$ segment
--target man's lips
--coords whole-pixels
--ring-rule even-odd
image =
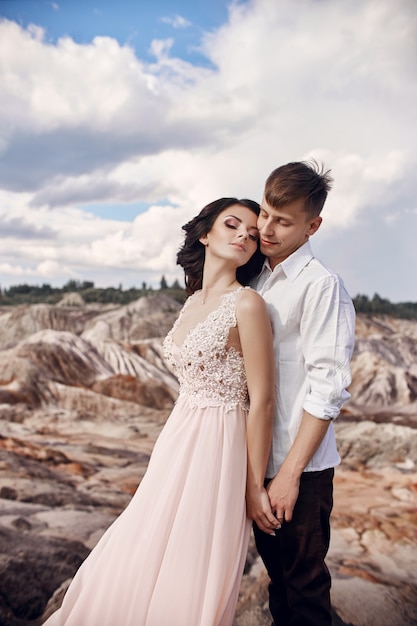
[[[263,239],[261,239],[261,245],[269,246],[274,245],[275,242],[270,241]]]

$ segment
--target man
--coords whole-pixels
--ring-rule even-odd
[[[295,162],[276,168],[267,179],[258,222],[261,250],[267,257],[255,285],[268,304],[274,335],[276,409],[272,447],[266,475],[267,490],[272,508],[281,526],[275,533],[267,534],[254,525],[256,544],[270,577],[269,594],[271,612],[276,626],[330,626],[332,622],[330,600],[330,575],[324,561],[329,546],[334,467],[340,463],[332,422],[349,396],[346,390],[351,381],[350,360],[353,352],[355,317],[354,307],[339,277],[313,256],[309,240],[323,222],[320,214],[332,184],[329,173],[319,169],[316,163]]]

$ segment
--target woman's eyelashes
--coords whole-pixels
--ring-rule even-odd
[[[230,219],[228,220],[226,220],[225,224],[227,228],[235,229],[235,230],[239,227],[240,223],[234,220]]]
[[[228,228],[236,230],[241,226],[241,223],[236,220],[232,219],[230,219],[225,221],[225,224]],[[252,240],[253,241],[258,241],[259,237],[258,230],[254,228],[248,232],[248,238]]]

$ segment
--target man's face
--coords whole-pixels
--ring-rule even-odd
[[[260,235],[260,246],[261,252],[269,258],[271,268],[273,268],[284,260],[307,241],[310,235],[314,234],[320,226],[322,220],[320,216],[312,217],[304,210],[304,199],[299,199],[289,203],[282,208],[276,209],[270,206],[263,197],[261,205],[261,210],[257,222]]]

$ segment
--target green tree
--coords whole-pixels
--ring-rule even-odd
[[[80,284],[79,282],[73,279],[69,279],[62,289],[65,292],[69,292],[78,291]]]

